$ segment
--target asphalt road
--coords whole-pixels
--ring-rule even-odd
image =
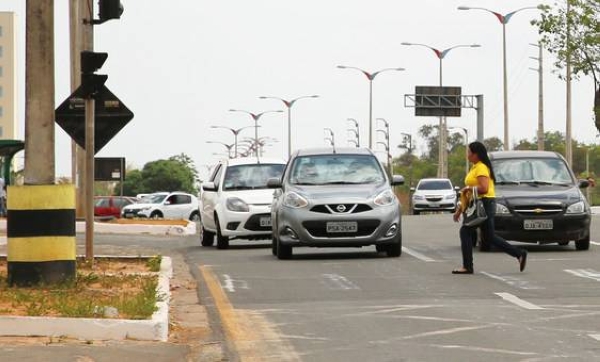
[[[600,280],[598,215],[594,217],[591,247],[589,251],[575,251],[574,246],[544,246],[520,244],[530,252],[527,269],[520,274],[516,260],[500,252],[483,253],[475,252],[475,275],[451,275],[451,269],[460,266],[461,259],[457,226],[448,214],[412,216],[403,218],[404,250],[401,258],[388,258],[371,248],[355,249],[294,249],[294,260],[282,261],[272,256],[266,243],[232,241],[230,250],[196,247],[188,248],[187,257],[191,268],[197,268],[202,287],[210,292],[202,301],[213,308],[232,350],[241,358],[260,356],[258,360],[281,361],[529,361],[600,361],[600,300],[598,290]]]
[[[96,235],[95,253],[158,254],[176,256],[197,282],[199,303],[206,307],[212,332],[196,342],[196,347],[170,343],[126,342],[75,345],[50,342],[49,346],[0,346],[0,360],[54,360],[79,361],[82,356],[94,361],[110,361],[120,357],[133,361],[219,361],[223,360],[296,361],[600,361],[600,300],[599,296],[600,216],[595,214],[592,224],[592,245],[589,251],[575,251],[574,246],[542,246],[522,244],[529,252],[528,268],[520,274],[517,261],[500,252],[483,253],[475,251],[475,275],[451,275],[451,269],[460,266],[461,259],[457,225],[446,215],[407,216],[403,218],[404,249],[401,258],[388,258],[371,248],[355,249],[294,249],[294,259],[282,261],[271,255],[270,244],[265,242],[233,241],[229,250],[200,247],[197,236]],[[205,358],[200,351],[213,345],[212,359]],[[78,235],[79,253],[85,251],[83,235]]]

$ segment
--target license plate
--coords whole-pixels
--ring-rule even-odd
[[[266,216],[264,217],[260,217],[259,220],[259,225],[262,227],[271,227],[271,218],[270,216]]]
[[[353,233],[357,232],[357,228],[358,228],[357,222],[327,222],[326,227],[326,231],[329,233]]]
[[[553,228],[553,221],[550,219],[542,219],[538,220],[524,220],[524,229],[527,230],[552,230]]]
[[[433,208],[441,207],[440,206],[440,204],[438,203],[430,203],[430,204],[429,206]]]

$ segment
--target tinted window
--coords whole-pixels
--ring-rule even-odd
[[[352,184],[369,183],[378,183],[385,180],[385,176],[379,162],[374,156],[366,155],[320,155],[316,156],[302,156],[295,159],[290,174],[292,184],[310,184],[314,185],[323,184],[339,184],[348,183]]]
[[[429,181],[421,181],[416,189],[421,190],[447,190],[452,189],[451,181],[447,180],[433,180]]]

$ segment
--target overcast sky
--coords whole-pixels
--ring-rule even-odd
[[[222,145],[205,143],[209,140],[233,144],[233,133],[220,129],[210,129],[211,124],[237,128],[254,125],[250,115],[228,112],[232,107],[256,113],[284,108],[282,103],[274,100],[260,100],[258,96],[274,96],[288,99],[317,93],[321,98],[300,100],[292,108],[292,148],[326,145],[324,127],[334,130],[337,145],[349,145],[348,118],[356,118],[360,124],[361,144],[367,146],[369,91],[367,78],[357,71],[337,69],[337,65],[353,66],[371,72],[390,67],[404,67],[406,71],[381,73],[373,82],[373,121],[377,128],[384,129],[374,118],[384,118],[391,124],[390,147],[394,158],[405,151],[395,147],[402,142],[401,133],[411,133],[418,151],[424,147],[416,132],[423,124],[438,124],[437,118],[415,116],[413,108],[405,107],[404,94],[414,94],[415,85],[439,85],[439,59],[425,47],[406,47],[401,42],[423,43],[441,50],[462,44],[481,44],[480,48],[455,48],[443,59],[443,84],[449,86],[460,86],[464,95],[484,94],[485,103],[485,138],[495,136],[503,140],[502,51],[502,25],[492,14],[484,11],[458,11],[460,5],[483,7],[504,14],[528,6],[553,2],[529,0],[346,0],[342,1],[230,0],[219,1],[179,0],[158,3],[145,0],[122,0],[125,9],[121,19],[95,26],[95,50],[109,53],[108,59],[100,72],[109,76],[106,84],[135,114],[133,120],[98,153],[96,157],[125,157],[128,165],[140,168],[147,162],[185,153],[194,160],[202,177],[206,174],[205,165],[213,164],[226,149]],[[535,137],[538,119],[538,73],[530,68],[537,68],[538,49],[530,44],[538,42],[537,30],[529,24],[538,14],[538,10],[525,10],[513,16],[507,26],[509,129],[511,143]],[[55,2],[56,88],[56,107],[69,95],[68,0],[59,0]],[[578,142],[597,143],[597,134],[593,119],[593,81],[585,78],[573,83],[573,136]],[[565,132],[565,83],[552,73],[553,58],[545,52],[545,130]],[[278,142],[266,148],[266,156],[287,157],[286,113],[265,114],[259,121],[259,136],[274,137]],[[15,11],[18,15],[18,61],[20,68],[19,97],[24,99],[25,29],[25,0],[2,0],[0,11]],[[70,137],[56,125],[56,176],[70,176]],[[476,133],[476,111],[464,108],[460,118],[448,118],[448,127],[467,127],[471,141]],[[20,102],[20,126],[24,135],[24,102]],[[253,128],[242,131],[240,138],[255,136]],[[385,157],[384,146],[377,144],[377,150]],[[374,131],[378,141],[383,141],[383,133]]]

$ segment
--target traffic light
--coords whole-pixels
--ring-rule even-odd
[[[120,19],[121,16],[124,10],[123,6],[119,0],[98,0],[99,10],[99,20],[93,20],[92,24],[101,24],[109,20],[116,19]]]
[[[102,67],[108,56],[108,54],[106,53],[86,51],[81,51],[81,87],[84,97],[92,97],[99,91],[106,81],[108,77],[107,75],[95,74],[96,71]]]

